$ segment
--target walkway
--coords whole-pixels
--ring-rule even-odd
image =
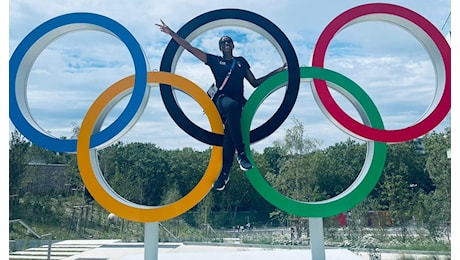
[[[158,260],[254,260],[258,259],[269,260],[278,260],[282,259],[297,260],[312,260],[311,250],[306,248],[272,248],[267,246],[263,247],[251,246],[239,244],[208,244],[204,243],[200,244],[178,243],[159,243]],[[123,243],[119,240],[67,240],[52,244],[51,255],[51,260],[144,260],[144,247],[143,243]],[[325,250],[326,260],[368,260],[369,256],[365,253],[354,253],[346,249],[328,249]],[[34,260],[47,259],[48,247],[44,246],[37,248],[32,248],[28,250],[10,254],[9,260]],[[401,259],[402,254],[398,253],[386,253],[381,255],[381,260],[394,260]],[[420,255],[410,255],[413,257],[423,257]]]

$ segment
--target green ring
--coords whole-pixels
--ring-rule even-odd
[[[265,179],[262,175],[254,162],[249,145],[246,147],[246,152],[254,167],[245,173],[251,184],[263,198],[276,207],[286,212],[297,216],[306,217],[324,217],[333,216],[346,211],[352,208],[365,199],[376,185],[382,173],[386,158],[387,144],[381,142],[367,141],[367,152],[365,161],[360,173],[354,182],[344,191],[336,196],[323,201],[311,202],[305,202],[292,199],[276,191]],[[331,83],[327,86],[334,88],[339,92],[349,99],[358,111],[365,124],[378,129],[384,129],[383,121],[375,105],[367,94],[354,82],[343,75],[327,69],[318,67],[301,67],[301,79],[309,79],[313,78],[325,80]],[[287,71],[283,71],[269,78],[255,90],[244,107],[242,117],[242,127],[243,139],[245,143],[249,144],[250,126],[255,113],[262,102],[272,93],[286,84],[288,77]],[[341,130],[346,131],[342,126]]]

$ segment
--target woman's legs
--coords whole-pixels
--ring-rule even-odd
[[[223,121],[224,119],[225,130],[224,134],[231,139],[227,141],[230,141],[233,145],[234,149],[236,149],[238,153],[244,152],[244,146],[242,138],[241,129],[241,117],[242,109],[240,105],[234,99],[227,97],[223,96],[218,98],[217,102],[217,106]]]
[[[245,154],[245,147],[243,143],[242,135],[241,130],[241,121],[242,107],[238,102],[231,98],[223,96],[218,98],[217,102],[217,106],[225,125],[224,136],[223,151],[224,149],[223,166],[229,170],[233,162],[235,148],[238,154],[237,159],[241,169],[246,170],[253,168],[251,164],[248,160]]]
[[[234,160],[235,148],[229,133],[226,131],[228,131],[226,126],[224,130],[223,145],[223,159],[222,172],[229,173]]]
[[[234,99],[224,96],[218,98],[216,104],[220,114],[224,123],[223,152],[223,163],[221,173],[215,185],[217,190],[223,190],[229,178],[229,174],[233,163],[235,151],[236,150],[238,154],[238,160],[241,169],[246,170],[252,168],[252,166],[244,154],[245,150],[242,138],[241,127],[241,118],[242,108]]]

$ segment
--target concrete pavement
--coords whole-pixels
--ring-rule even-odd
[[[257,259],[272,260],[288,259],[291,260],[312,260],[311,249],[285,249],[262,247],[252,247],[233,245],[190,245],[179,243],[160,243],[158,253],[158,260],[236,260],[253,260]],[[144,260],[144,247],[143,243],[108,243],[98,247],[75,255],[64,259],[66,260],[138,260]],[[326,249],[325,253],[327,260],[361,260],[365,259],[345,249]]]
[[[305,247],[294,247],[290,248],[265,245],[251,245],[235,243],[159,243],[158,254],[158,260],[256,260],[260,259],[267,260],[317,260],[313,259],[311,250]],[[113,239],[115,240],[69,240],[58,242],[52,244],[51,255],[51,260],[145,260],[143,243],[122,243],[121,240]],[[370,259],[369,254],[362,252],[354,253],[346,249],[340,248],[325,248],[325,260],[366,260]],[[19,259],[23,260],[28,259],[32,260],[47,259],[48,250],[47,246],[42,246],[38,248],[32,248],[25,251],[10,254],[9,260]],[[420,259],[431,256],[424,254],[395,252],[391,253],[387,252],[381,254],[381,260],[398,260],[404,257],[412,257],[416,259]],[[445,255],[443,256],[437,256],[437,259],[451,259]]]

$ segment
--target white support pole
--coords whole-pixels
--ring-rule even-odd
[[[157,222],[148,222],[150,223],[145,223],[144,228],[144,260],[158,260],[158,254],[159,232],[159,223]]]
[[[312,259],[319,260],[325,260],[324,234],[323,225],[323,219],[321,218],[309,218],[310,235],[310,239],[311,249]]]

